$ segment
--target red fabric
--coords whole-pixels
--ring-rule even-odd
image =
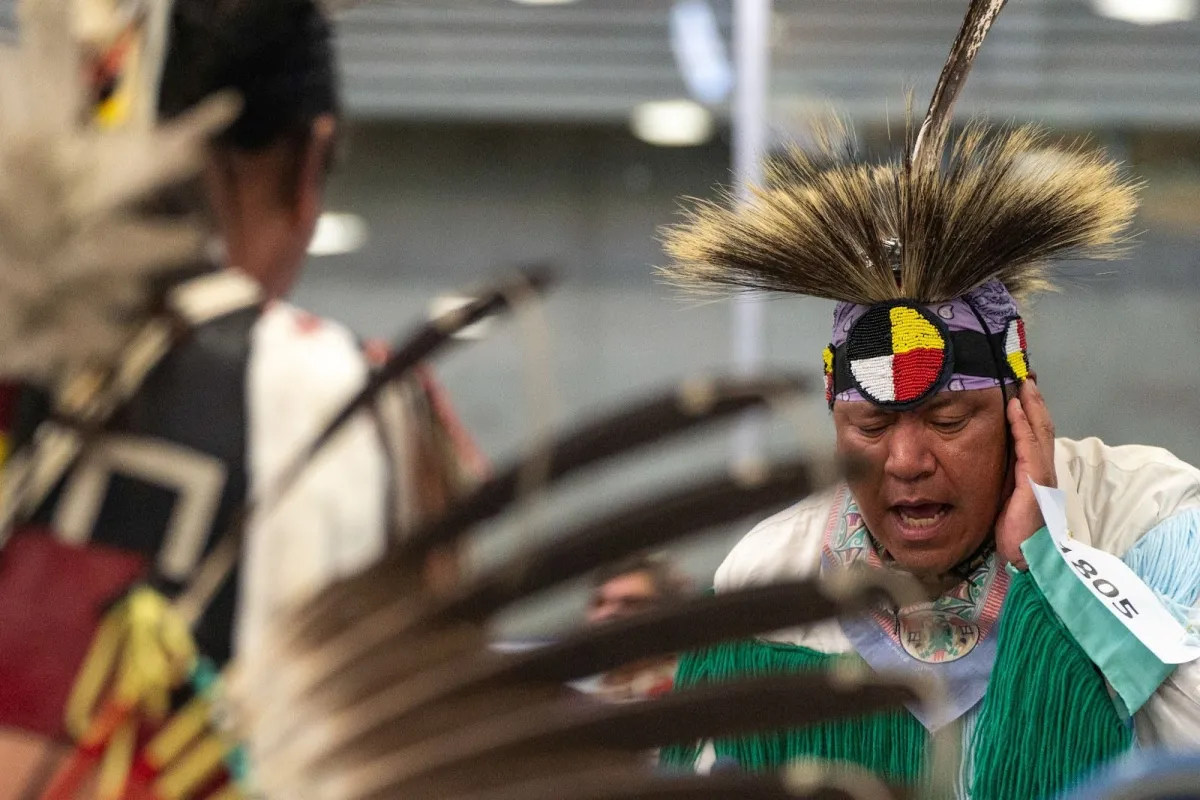
[[[63,717],[66,700],[98,625],[109,604],[145,574],[147,564],[141,555],[94,544],[81,547],[64,544],[44,531],[18,531],[0,552],[0,726],[10,726],[52,737],[64,738]]]
[[[17,401],[20,388],[18,384],[0,382],[0,435],[11,432],[15,419]]]

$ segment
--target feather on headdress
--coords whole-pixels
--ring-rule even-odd
[[[1044,133],[1029,126],[990,131],[980,123],[971,124],[946,148],[953,108],[979,46],[1005,0],[974,0],[937,84],[929,110],[918,129],[909,116],[906,139],[910,152],[903,158],[880,164],[867,163],[846,143],[848,131],[838,123],[820,132],[815,154],[793,147],[767,165],[765,185],[754,187],[747,205],[696,201],[681,224],[665,229],[665,249],[674,262],[660,271],[668,282],[701,293],[754,290],[796,293],[861,305],[903,298],[926,304],[956,298],[995,278],[1018,297],[1051,287],[1048,265],[1052,259],[1115,257],[1137,206],[1137,184],[1122,176],[1119,166],[1100,153],[1079,147],[1047,152]]]

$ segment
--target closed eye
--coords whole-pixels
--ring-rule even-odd
[[[890,423],[883,421],[866,424],[861,424],[855,426],[859,432],[869,437],[877,437],[886,431],[890,427]]]
[[[931,422],[934,428],[940,432],[949,433],[958,431],[964,428],[970,417],[964,417],[953,419],[945,419],[935,420]]]

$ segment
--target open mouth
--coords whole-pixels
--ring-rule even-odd
[[[923,503],[897,504],[890,509],[901,531],[908,538],[919,539],[931,537],[951,509],[950,505],[942,503]]]

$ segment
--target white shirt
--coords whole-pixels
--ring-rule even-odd
[[[373,416],[363,413],[347,424],[308,466],[299,480],[272,511],[253,515],[246,531],[234,650],[241,661],[257,648],[270,621],[286,608],[312,596],[336,577],[350,575],[377,559],[384,549],[387,528],[389,472],[388,460]],[[355,337],[341,325],[309,315],[285,303],[272,303],[253,327],[247,389],[249,494],[256,503],[272,490],[281,472],[368,380],[367,361]]]

